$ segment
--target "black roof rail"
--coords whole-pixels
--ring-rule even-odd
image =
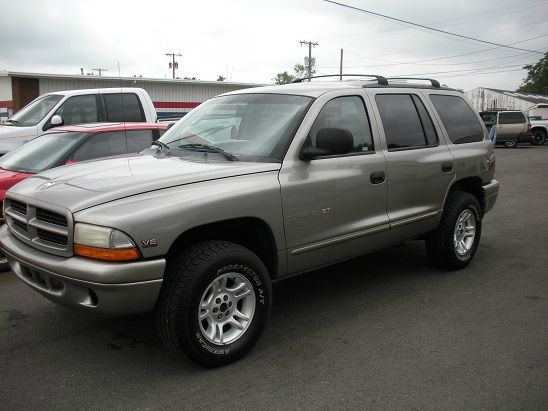
[[[441,86],[438,80],[427,78],[406,77],[405,77],[388,77],[387,80],[417,80],[430,81],[431,85],[436,88],[440,88]]]
[[[388,85],[388,80],[384,77],[379,75],[369,74],[333,74],[329,75],[325,75],[311,76],[310,79],[330,77],[342,77],[340,76],[349,77],[368,77],[375,78],[380,85]],[[298,78],[292,81],[292,83],[299,83],[309,79],[309,77],[304,77],[306,78]]]

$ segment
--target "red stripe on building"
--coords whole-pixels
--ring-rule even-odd
[[[12,109],[13,107],[13,101],[0,101],[0,108],[5,108]]]
[[[201,104],[200,102],[155,102],[153,103],[155,108],[181,108],[183,109],[194,108]]]

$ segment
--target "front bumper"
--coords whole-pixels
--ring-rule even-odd
[[[0,246],[6,256],[12,271],[26,284],[52,301],[65,306],[94,315],[103,316],[120,316],[152,312],[159,294],[166,263],[165,259],[143,260],[134,262],[120,263],[103,262],[76,256],[68,258],[51,255],[35,249],[25,244],[13,236],[5,224],[0,229]]]
[[[484,199],[484,211],[483,209],[484,214],[491,210],[495,204],[498,196],[499,188],[499,182],[493,179],[488,184],[483,185]]]

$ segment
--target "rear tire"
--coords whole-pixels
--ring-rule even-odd
[[[449,194],[440,223],[437,229],[428,235],[426,239],[426,248],[429,259],[436,266],[444,269],[455,270],[466,267],[471,261],[475,254],[481,237],[481,208],[476,198],[470,193],[458,191],[454,191]]]
[[[224,241],[209,241],[193,245],[173,256],[168,262],[162,288],[155,312],[155,319],[157,331],[164,344],[176,354],[185,354],[193,361],[208,368],[224,365],[243,357],[257,342],[264,328],[271,309],[271,286],[268,272],[262,261],[248,249],[239,245]]]
[[[536,145],[544,145],[547,137],[546,132],[542,130],[535,130],[533,133],[533,144]]]

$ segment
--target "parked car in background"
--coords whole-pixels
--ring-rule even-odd
[[[502,111],[486,111],[480,112],[480,116],[489,131],[492,127],[496,127],[496,144],[502,144],[507,147],[516,147],[520,143],[529,143],[533,144],[533,140],[531,132],[531,125],[528,118],[522,111],[516,110],[506,110]]]
[[[539,120],[548,120],[548,104],[544,103],[539,103],[541,104],[537,104],[529,109],[527,113],[529,117],[538,117]]]
[[[62,91],[41,95],[0,125],[0,156],[21,145],[35,137],[52,128],[65,125],[105,122],[141,122],[154,123],[157,119],[156,111],[150,97],[146,91],[140,88],[106,88],[102,89],[93,89]]]
[[[63,165],[85,160],[92,160],[97,158],[138,152],[150,146],[152,142],[157,140],[168,129],[168,124],[150,123],[107,123],[105,124],[96,124],[58,127],[46,133],[11,151],[0,158],[0,221],[3,221],[2,207],[6,191],[19,182],[41,171]],[[0,253],[0,270],[7,268]]]

